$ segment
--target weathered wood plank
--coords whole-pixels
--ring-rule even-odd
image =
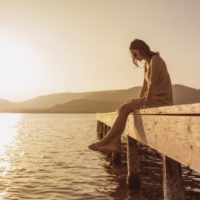
[[[176,114],[180,115],[189,114],[200,114],[200,103],[197,103],[193,104],[185,104],[181,105],[165,106],[153,108],[143,109],[140,110],[140,114]],[[138,112],[137,114],[139,114]]]

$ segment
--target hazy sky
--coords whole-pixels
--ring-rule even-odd
[[[153,51],[159,51],[161,55],[166,61],[173,84],[182,84],[199,89],[200,85],[199,77],[200,73],[200,0],[0,0],[0,90],[0,98],[16,101],[22,100],[42,95],[60,92],[77,92],[128,88],[136,86],[141,86],[143,81],[143,68],[136,68],[132,63],[128,48],[131,41],[136,38],[142,39],[147,42]]]

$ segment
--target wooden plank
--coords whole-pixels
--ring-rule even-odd
[[[193,104],[186,104],[180,105],[166,106],[158,107],[154,108],[142,109],[139,111],[137,111],[137,114],[176,114],[180,115],[189,114],[199,114],[200,116],[200,103],[197,103]]]

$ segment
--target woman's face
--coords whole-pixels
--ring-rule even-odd
[[[130,49],[133,59],[135,59],[139,61],[143,60],[145,58],[140,54],[139,50],[135,49]]]
[[[130,50],[132,55],[133,59],[139,60],[140,61],[144,59],[142,55],[140,54],[139,50],[135,49],[132,49]]]
[[[135,49],[130,49],[133,61],[134,64],[137,65],[138,65],[138,62],[136,61],[140,61],[139,62],[143,60],[144,60],[144,56],[142,56],[139,50]]]

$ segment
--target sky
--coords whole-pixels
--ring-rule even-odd
[[[125,89],[137,86],[141,86],[143,82],[143,68],[136,68],[132,63],[129,48],[130,42],[136,38],[144,40],[150,47],[154,51],[159,51],[161,56],[166,62],[173,84],[181,84],[198,89],[200,89],[200,83],[199,79],[200,69],[200,11],[200,0],[129,0],[0,0],[0,98],[12,101],[20,101],[42,95],[66,92],[79,92],[94,91],[116,89]]]

